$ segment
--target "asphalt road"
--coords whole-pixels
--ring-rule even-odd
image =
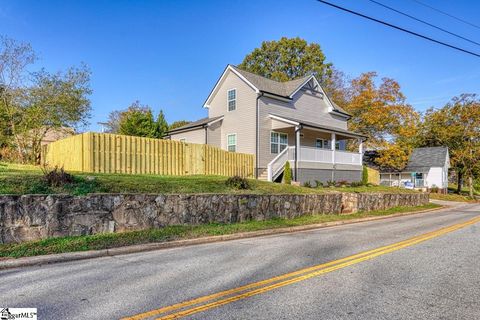
[[[480,216],[480,205],[462,204],[445,210],[417,215],[289,234],[233,241],[65,263],[0,271],[0,307],[37,307],[40,319],[120,319],[234,288],[230,294],[223,294],[161,314],[145,314],[137,319],[154,319],[186,310],[188,319],[480,319],[480,223],[472,223],[435,233],[383,249],[372,250],[446,227],[469,221]],[[313,266],[315,271],[287,276],[277,281],[268,279]],[[244,291],[235,288],[267,279],[267,283],[256,284]],[[344,260],[339,260],[368,250],[372,252]]]

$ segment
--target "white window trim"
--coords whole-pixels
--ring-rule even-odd
[[[226,150],[229,152],[237,152],[238,141],[237,140],[237,134],[235,133],[229,133],[231,134],[227,134],[226,143]],[[229,136],[235,136],[235,151],[230,151],[228,147],[233,145],[229,145],[229,141],[228,141]]]
[[[332,148],[328,145],[331,144],[331,140],[330,139],[320,138],[317,137],[315,140],[315,144],[314,147],[321,150],[329,150]],[[322,148],[317,148],[316,144],[317,140],[321,140],[323,141],[322,144],[323,145]],[[327,144],[327,148],[326,146]]]
[[[237,90],[236,88],[232,88],[227,90],[227,111],[230,112],[237,110]],[[229,99],[229,95],[230,91],[235,91],[235,99],[231,100]],[[230,111],[229,104],[230,101],[235,101],[235,109],[231,110]]]
[[[288,133],[276,131],[271,130],[273,131],[270,131],[269,142],[270,140],[270,154],[279,154],[281,152],[280,149],[280,134],[286,135],[287,139],[286,149],[287,148],[289,147],[288,142]],[[272,133],[276,133],[279,134],[278,148],[278,152],[276,153],[272,153],[272,149],[271,147],[272,143],[271,138]]]

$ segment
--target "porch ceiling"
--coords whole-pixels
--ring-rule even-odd
[[[273,124],[272,126],[276,129],[284,129],[291,128],[297,126],[301,126],[305,129],[309,129],[315,131],[327,132],[332,133],[336,133],[339,140],[343,139],[347,139],[358,138],[365,140],[367,137],[364,135],[334,127],[319,125],[314,123],[296,119],[284,117],[278,115],[270,114]]]

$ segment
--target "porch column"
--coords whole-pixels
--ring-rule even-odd
[[[359,138],[358,140],[359,144],[359,153],[362,154],[363,154],[363,139]]]
[[[335,133],[331,133],[331,142],[332,158],[332,163],[335,163],[335,154],[336,150],[335,152],[336,140],[336,135]]]
[[[295,149],[294,168],[294,180],[297,181],[298,181],[298,162],[300,159],[300,135],[302,127],[300,126],[295,126]]]

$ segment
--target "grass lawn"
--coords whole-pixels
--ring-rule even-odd
[[[18,244],[0,244],[0,257],[9,257],[13,258],[69,252],[106,249],[123,246],[157,242],[163,242],[182,239],[196,238],[208,236],[221,235],[260,230],[307,225],[333,221],[346,220],[375,216],[386,216],[398,213],[418,211],[440,207],[439,205],[430,203],[422,206],[412,207],[398,207],[380,211],[374,211],[366,213],[359,213],[348,215],[308,215],[292,219],[273,219],[265,221],[250,221],[241,223],[227,224],[211,224],[196,226],[173,226],[157,229],[119,233],[100,234],[88,236],[66,237],[53,238],[37,241]]]
[[[218,176],[169,176],[147,175],[103,174],[73,173],[75,182],[61,187],[50,187],[44,181],[42,172],[39,167],[5,163],[0,163],[0,194],[48,194],[63,193],[77,195],[84,195],[90,193],[233,193],[268,194],[303,194],[322,193],[334,191],[353,192],[371,192],[398,193],[417,192],[410,190],[380,186],[343,187],[331,188],[309,188],[255,180],[250,180],[251,190],[239,190],[227,187],[225,183],[228,177]]]
[[[442,200],[446,201],[467,202],[475,202],[476,200],[477,199],[472,199],[469,195],[469,191],[467,186],[463,187],[461,191],[461,194],[456,194],[457,189],[457,185],[455,184],[449,184],[448,192],[450,193],[446,194],[439,194],[431,193],[430,196],[431,199]],[[480,196],[480,194],[475,188],[474,191],[474,196]]]
[[[469,197],[469,196],[461,194],[454,194],[448,193],[450,194],[444,194],[430,193],[430,199],[433,199],[446,201],[465,202],[476,202],[476,200]]]

